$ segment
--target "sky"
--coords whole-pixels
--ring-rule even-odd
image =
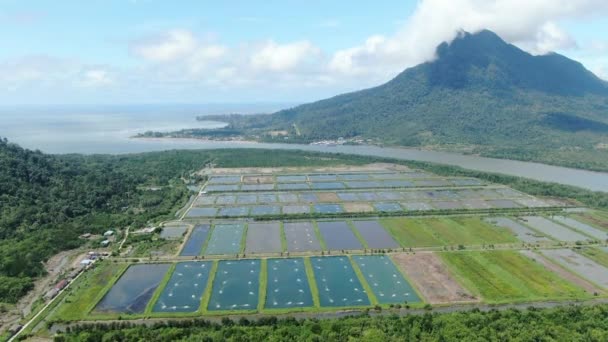
[[[0,0],[0,105],[29,104],[137,104],[172,103],[302,103],[381,84],[405,69],[434,58],[435,47],[443,41],[451,41],[459,30],[473,32],[483,29],[493,30],[504,39],[533,54],[543,54],[554,51],[579,61],[600,77],[608,80],[608,0],[424,0],[418,1],[394,0],[361,1],[343,0],[219,0]]]

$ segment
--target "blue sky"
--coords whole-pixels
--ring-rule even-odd
[[[544,0],[519,0],[327,1],[309,0],[225,1],[97,0],[59,1],[0,0],[0,88],[0,104],[96,103],[304,102],[382,83],[404,69],[433,58],[434,47],[443,41],[452,39],[459,28],[472,31],[484,28],[492,29],[509,41],[533,53],[557,51],[578,60],[605,79],[608,74],[608,3],[603,0],[573,0],[566,5]]]

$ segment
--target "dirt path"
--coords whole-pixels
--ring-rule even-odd
[[[437,304],[471,302],[475,302],[479,300],[458,284],[451,276],[447,268],[440,259],[433,253],[426,252],[413,254],[399,253],[391,256],[413,284],[431,304]]]
[[[3,331],[19,323],[23,317],[30,315],[34,304],[40,298],[58,281],[58,276],[70,268],[74,266],[74,263],[78,262],[78,256],[84,252],[80,249],[64,251],[57,254],[50,258],[45,264],[45,268],[47,272],[46,276],[36,279],[34,283],[34,288],[26,295],[20,299],[13,309],[3,314],[0,320],[1,326],[0,331]],[[71,258],[76,260],[70,263]]]

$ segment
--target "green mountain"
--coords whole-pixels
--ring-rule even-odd
[[[263,135],[269,130],[288,130],[292,141],[306,141],[354,137],[371,138],[387,144],[407,146],[432,146],[501,157],[537,160],[550,163],[604,170],[608,168],[608,83],[600,79],[577,62],[555,53],[539,56],[534,56],[504,41],[491,31],[485,30],[474,34],[462,33],[450,43],[443,43],[437,47],[435,60],[408,69],[383,85],[280,111],[270,116],[231,118],[232,127]]]

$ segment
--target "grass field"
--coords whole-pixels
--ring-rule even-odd
[[[608,252],[606,252],[594,247],[590,247],[588,248],[583,248],[576,250],[579,253],[606,267],[608,267]]]
[[[480,217],[459,217],[457,218],[423,218],[419,219],[407,218],[390,218],[382,219],[381,222],[399,243],[404,247],[422,247],[455,245],[478,245],[487,244],[518,243],[517,239],[508,229],[493,226],[485,222]]]
[[[481,252],[446,252],[438,253],[459,281],[473,293],[479,296],[485,301],[491,303],[534,301],[556,299],[574,299],[590,297],[583,290],[550,272],[540,265],[522,255],[516,251],[483,251]]]
[[[69,292],[64,301],[54,314],[54,319],[73,320],[84,319],[101,298],[123,273],[129,265],[121,263],[112,263],[105,261],[97,264],[93,270],[84,274],[70,287]]]
[[[408,247],[418,247],[439,246],[443,245],[443,242],[437,238],[430,232],[425,229],[426,224],[424,223],[425,219],[393,218],[381,219],[381,223],[401,246]]]
[[[590,212],[578,213],[572,216],[573,218],[586,223],[590,225],[604,230],[608,230],[608,213],[601,211],[588,211]]]

